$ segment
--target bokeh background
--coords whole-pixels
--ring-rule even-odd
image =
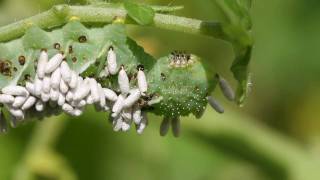
[[[164,138],[159,136],[158,130],[161,119],[150,114],[150,125],[141,137],[132,131],[128,133],[114,133],[105,114],[99,114],[89,108],[82,117],[74,119],[65,116],[53,117],[40,122],[30,123],[12,130],[6,135],[0,135],[0,180],[47,179],[78,179],[83,180],[132,179],[217,180],[265,180],[269,179],[286,180],[320,180],[320,174],[320,25],[320,0],[272,0],[268,1],[254,1],[252,10],[255,44],[251,65],[253,88],[250,96],[244,107],[240,108],[224,100],[218,90],[214,95],[224,104],[226,113],[220,116],[208,107],[202,119],[192,117],[182,118],[182,137],[174,139],[171,134]],[[173,50],[184,50],[197,54],[205,59],[232,83],[235,88],[236,84],[229,69],[233,56],[230,44],[216,39],[151,28],[140,28],[129,25],[128,33],[151,54],[157,58],[167,54]],[[80,1],[72,0],[0,0],[0,25],[4,25],[49,9],[52,5],[64,3],[75,4],[86,4],[85,0]],[[146,0],[141,2],[164,5],[185,5],[184,9],[173,14],[207,20],[221,20],[221,14],[212,0]],[[42,140],[44,133],[54,137],[56,132],[58,138],[50,143],[52,149],[44,149],[40,151],[35,147],[43,145]],[[56,126],[56,121],[64,121]]]

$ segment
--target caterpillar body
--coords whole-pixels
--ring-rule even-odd
[[[74,19],[60,29],[56,29],[49,32],[35,26],[30,27],[22,38],[0,44],[0,103],[5,106],[14,119],[12,122],[21,122],[32,117],[39,119],[64,112],[70,115],[77,116],[81,115],[86,105],[92,104],[100,111],[109,111],[109,117],[116,131],[128,131],[133,121],[136,126],[137,131],[140,135],[149,122],[145,112],[150,112],[164,117],[171,120],[174,135],[178,137],[180,130],[180,117],[192,114],[200,118],[208,103],[208,98],[219,81],[213,72],[205,68],[201,59],[195,55],[178,52],[172,53],[157,60],[148,54],[130,38],[126,36],[124,24],[112,24],[101,27],[94,27],[88,28]],[[3,115],[1,115],[1,126],[7,126]],[[166,122],[161,134],[164,135],[169,125]],[[230,90],[224,82],[224,89]],[[1,130],[7,127],[0,127]]]

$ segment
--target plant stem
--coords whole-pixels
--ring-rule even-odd
[[[81,22],[86,23],[98,23],[103,24],[112,23],[116,19],[123,19],[125,24],[136,24],[129,18],[128,18],[126,10],[121,7],[105,7],[83,6],[78,6],[58,5],[49,10],[34,16],[0,28],[0,42],[3,42],[15,39],[23,35],[28,28],[31,24],[37,25],[41,28],[50,30],[52,28],[61,26],[68,22],[71,17],[77,17]],[[188,33],[205,35],[214,37],[219,38],[223,38],[222,27],[221,23],[211,22],[207,22],[195,19],[188,18],[171,15],[156,13],[154,19],[154,23],[150,25],[154,27]]]

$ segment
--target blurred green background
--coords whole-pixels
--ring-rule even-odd
[[[158,130],[161,119],[150,114],[150,125],[141,137],[132,131],[128,133],[114,133],[105,114],[96,113],[90,108],[81,118],[71,119],[65,116],[53,117],[40,122],[30,123],[11,130],[8,135],[0,135],[0,180],[19,179],[79,179],[84,180],[131,179],[218,180],[265,180],[269,179],[290,180],[320,180],[320,55],[319,51],[320,43],[320,0],[315,0],[273,0],[269,1],[254,1],[252,10],[255,44],[251,65],[253,88],[251,95],[243,108],[239,108],[223,100],[221,93],[217,91],[216,95],[222,102],[227,110],[222,116],[208,108],[202,119],[198,120],[192,117],[182,119],[182,136],[177,139],[170,135],[164,138],[159,136]],[[141,28],[129,26],[128,33],[151,54],[158,58],[173,50],[184,50],[197,54],[205,59],[230,81],[235,88],[236,84],[229,69],[233,56],[230,44],[217,39],[150,28]],[[0,25],[4,25],[49,9],[52,5],[61,3],[78,4],[86,4],[86,0],[0,0]],[[141,2],[163,5],[185,5],[184,9],[173,14],[207,20],[220,20],[222,15],[211,0],[169,0],[150,0]],[[58,140],[52,143],[53,149],[38,150],[33,143],[42,143],[42,137],[36,137],[40,128],[48,134],[56,133],[55,128],[61,131]],[[54,128],[56,121],[64,121],[58,126]],[[54,126],[50,129],[44,128]]]

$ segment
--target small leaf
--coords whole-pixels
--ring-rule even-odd
[[[228,22],[222,24],[223,38],[231,43],[235,54],[235,58],[231,66],[231,70],[235,78],[239,82],[236,94],[236,100],[239,105],[242,105],[244,101],[247,96],[248,88],[248,81],[249,73],[248,66],[250,61],[253,44],[253,40],[251,32],[252,23],[251,22],[251,18],[249,12],[252,1],[250,0],[215,0],[215,1],[225,16]]]
[[[154,10],[149,6],[141,4],[138,4],[127,1],[127,2],[124,3],[125,10],[126,9],[129,16],[130,17],[139,24],[142,25],[148,25],[152,23],[153,23],[153,19],[155,14]]]

